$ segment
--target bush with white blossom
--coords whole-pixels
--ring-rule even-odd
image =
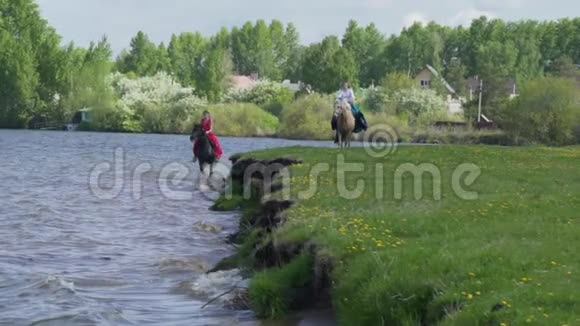
[[[153,76],[132,79],[118,73],[112,75],[111,81],[119,100],[117,107],[124,112],[129,121],[124,121],[123,126],[130,131],[170,133],[179,133],[188,132],[191,126],[185,124],[193,114],[207,106],[207,100],[195,96],[193,88],[181,85],[165,72],[160,72]]]

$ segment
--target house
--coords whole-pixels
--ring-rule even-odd
[[[301,82],[295,83],[293,83],[289,80],[285,80],[280,84],[295,93],[301,90],[302,86],[303,87]]]
[[[430,65],[425,65],[425,69],[424,67],[415,78],[419,86],[423,89],[427,89],[431,88],[432,81],[438,79],[443,84],[449,95],[453,97],[457,95],[456,91],[448,84],[443,77],[439,74],[435,68]]]
[[[463,101],[457,97],[457,93],[437,71],[435,68],[430,65],[425,65],[425,68],[421,70],[415,78],[418,85],[421,89],[430,89],[434,80],[438,80],[442,83],[445,88],[447,92],[447,97],[446,101],[448,108],[449,113],[455,114],[463,112]]]
[[[250,75],[252,76],[234,75],[230,76],[229,80],[230,82],[230,86],[233,91],[241,91],[250,89],[256,86],[256,85],[258,81],[258,77],[256,74]]]

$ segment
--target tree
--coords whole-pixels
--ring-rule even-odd
[[[365,28],[359,27],[357,21],[351,20],[343,37],[342,42],[343,47],[351,52],[354,56],[358,67],[360,68],[357,74],[360,78],[360,83],[365,86],[377,81],[384,73],[381,68],[381,55],[384,49],[385,43],[384,36],[378,30],[374,24],[370,24]]]
[[[270,34],[270,29],[263,20],[258,20],[252,30],[250,46],[250,50],[253,55],[253,61],[251,66],[252,72],[256,72],[260,75],[270,79],[277,80],[281,79],[281,70],[275,65],[276,61],[274,50],[274,46],[272,38]]]
[[[384,35],[379,31],[374,23],[370,23],[365,29],[367,50],[366,59],[359,63],[361,66],[360,73],[361,83],[364,85],[368,85],[379,82],[381,77],[385,74],[386,70],[383,68],[381,56],[386,46],[386,41]]]
[[[513,42],[509,41],[506,42],[492,41],[480,46],[476,55],[476,61],[477,71],[480,72],[480,76],[484,81],[484,87],[483,98],[485,105],[492,105],[507,95],[507,81],[514,78],[515,74],[515,68],[518,54]]]
[[[465,66],[464,66],[459,58],[452,58],[450,62],[445,71],[445,79],[456,92],[456,93],[460,95],[464,95],[467,87],[466,82],[466,74],[467,70]]]
[[[48,26],[46,21],[41,18],[37,4],[31,0],[18,0],[14,1],[0,1],[0,65],[5,71],[0,77],[0,127],[24,127],[34,115],[38,115],[48,109],[55,95],[63,84],[61,79],[63,75],[60,65],[62,51],[59,47],[60,39],[53,29]]]
[[[35,89],[38,83],[38,76],[35,70],[35,61],[32,55],[32,45],[17,41],[11,34],[0,28],[0,67],[3,67],[4,73],[0,74],[0,116],[0,128],[19,128],[24,126],[30,117],[35,95]]]
[[[234,28],[232,31],[232,53],[236,71],[241,74],[246,75],[257,73],[261,76],[272,79],[281,79],[282,75],[282,69],[276,66],[276,62],[275,47],[272,39],[271,30],[264,20],[258,20],[254,25],[250,22],[245,23],[241,29]],[[274,22],[272,27],[275,31],[279,30],[279,24]],[[280,38],[277,42],[280,49],[284,48]]]
[[[182,85],[187,86],[196,86],[196,72],[199,61],[201,60],[205,52],[208,41],[199,33],[183,33],[178,36],[174,35],[173,34],[168,48],[168,53],[172,68],[171,72]]]
[[[341,47],[337,37],[331,36],[324,39],[321,43],[311,45],[305,50],[302,73],[304,82],[311,85],[316,89],[325,92],[335,92],[339,87],[341,82],[347,80],[352,82],[356,82],[355,78],[358,69],[356,65],[355,59],[351,52]]]
[[[71,85],[68,93],[64,96],[63,105],[66,109],[66,114],[70,115],[74,112],[83,108],[89,108],[105,112],[114,108],[115,102],[115,97],[109,82],[109,76],[111,73],[113,65],[111,61],[112,52],[111,47],[106,37],[104,37],[96,44],[91,42],[88,50],[84,52],[84,57],[81,65],[71,72]]]
[[[164,59],[161,59],[156,45],[150,41],[147,35],[140,30],[131,41],[129,52],[124,53],[123,56],[118,59],[118,70],[123,73],[132,72],[139,76],[153,76],[160,68],[160,62]]]
[[[285,36],[285,32],[283,24],[277,20],[273,20],[270,25],[269,28],[270,37],[272,41],[274,61],[274,64],[278,71],[276,73],[279,80],[283,77],[284,69],[286,65],[289,55],[290,50],[289,45],[286,41]]]
[[[228,80],[233,68],[233,63],[228,50],[222,47],[217,44],[213,44],[206,49],[206,52],[199,64],[197,70],[198,79],[196,84],[198,85],[197,92],[200,95],[205,97],[211,101],[218,101],[226,91],[228,87]]]
[[[300,67],[302,62],[302,57],[304,52],[304,48],[299,43],[299,34],[295,26],[290,22],[286,27],[284,38],[288,52],[288,57],[285,64],[283,68],[283,73],[284,77],[295,81],[299,80],[303,77],[300,75],[301,71]]]

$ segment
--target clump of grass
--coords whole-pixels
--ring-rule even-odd
[[[211,209],[215,211],[232,211],[241,208],[245,200],[242,195],[234,194],[231,196],[220,196],[212,206]]]
[[[249,294],[252,307],[259,318],[276,319],[284,316],[295,306],[300,303],[302,297],[301,292],[306,290],[313,277],[313,259],[308,256],[299,256],[287,265],[257,273],[253,277],[250,283]]]

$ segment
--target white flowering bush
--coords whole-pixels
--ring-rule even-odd
[[[184,87],[174,80],[171,76],[164,72],[160,72],[153,76],[132,79],[118,73],[111,76],[111,82],[119,99],[119,106],[129,118],[122,124],[129,131],[172,133],[178,133],[189,132],[190,126],[185,125],[182,121],[188,121],[190,117],[207,106],[207,101],[194,95],[194,89],[190,87]]]
[[[442,119],[446,119],[448,115],[447,110],[446,103],[442,97],[437,94],[434,90],[427,90],[412,88],[408,89],[405,89],[394,92],[390,100],[392,102],[396,105],[396,110],[398,115],[406,117],[411,125],[424,125],[429,124],[436,120]]]

